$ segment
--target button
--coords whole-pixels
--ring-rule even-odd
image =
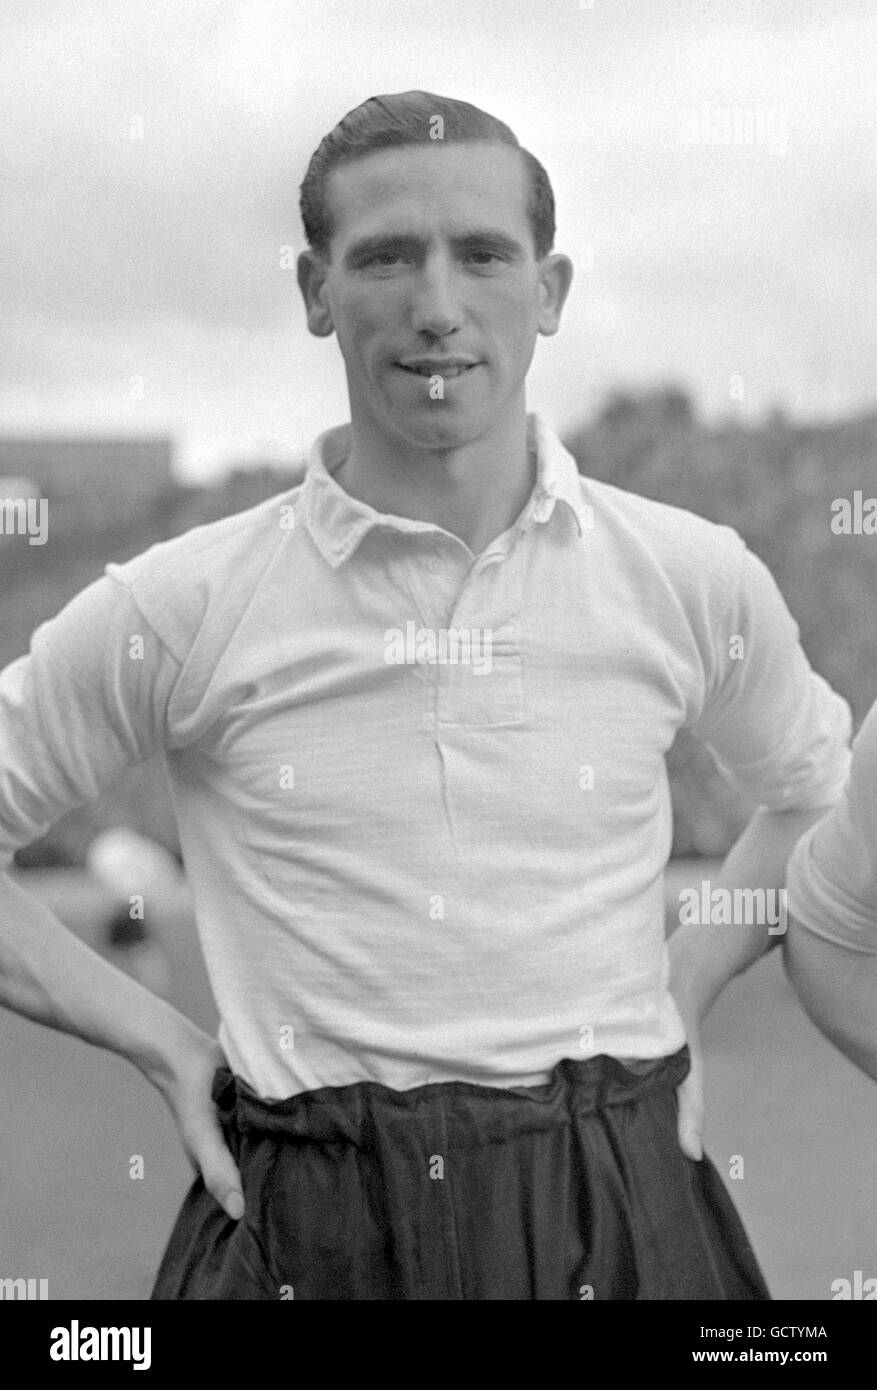
[[[491,564],[502,562],[507,556],[509,552],[509,547],[501,547],[485,552],[481,558],[481,567],[484,568]]]
[[[431,571],[434,572],[438,571],[441,567],[441,562],[438,557],[434,555],[430,555],[426,561],[427,568]]]

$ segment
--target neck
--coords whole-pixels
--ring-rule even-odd
[[[418,447],[370,430],[367,423],[353,421],[351,453],[333,475],[346,493],[381,512],[435,524],[460,538],[476,556],[520,516],[535,483],[535,467],[528,454],[525,410],[522,401],[519,412],[487,433],[462,447],[446,450]]]

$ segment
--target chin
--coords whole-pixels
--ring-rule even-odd
[[[396,421],[396,431],[415,447],[429,449],[461,448],[481,437],[489,427],[490,422],[471,412],[464,413],[448,412],[441,415],[434,411],[430,416],[422,410]]]
[[[461,426],[448,425],[443,427],[424,428],[408,427],[402,431],[403,437],[413,446],[419,449],[445,450],[462,448],[471,443],[478,437],[479,432],[465,429]]]

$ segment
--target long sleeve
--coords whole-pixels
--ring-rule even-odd
[[[106,574],[79,593],[54,618],[35,629],[28,652],[0,671],[0,867],[7,868],[16,849],[44,832],[63,813],[94,798],[113,785],[128,767],[144,760],[164,746],[167,705],[181,667],[144,618],[127,588]]]
[[[849,706],[810,665],[799,641],[799,630],[769,570],[753,553],[744,548],[736,591],[730,597],[721,629],[714,631],[706,701],[692,731],[710,746],[721,769],[743,790],[772,810],[814,809],[835,804],[848,775],[852,721]]]

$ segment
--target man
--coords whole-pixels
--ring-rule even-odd
[[[162,1090],[199,1174],[174,1228],[153,1298],[494,1299],[766,1299],[769,1295],[740,1222],[698,1139],[697,1084],[684,1083],[700,1017],[727,979],[764,951],[767,930],[680,927],[666,953],[662,877],[672,840],[665,752],[687,724],[764,803],[724,866],[723,884],[779,886],[793,842],[839,795],[848,767],[849,709],[808,666],[793,622],[769,574],[729,529],[584,479],[549,427],[525,411],[525,380],[538,336],[557,332],[573,266],[553,250],[554,203],[546,173],[503,123],[467,104],[415,91],[365,101],[320,143],[301,188],[307,247],[297,267],[311,332],[337,338],[346,368],[352,420],[317,440],[303,484],[261,506],[167,542],[108,572],[34,635],[31,653],[4,673],[0,725],[5,747],[0,822],[9,851],[79,798],[96,794],[136,758],[164,754],[207,967],[221,1018],[218,1043],[96,961],[10,883],[3,889],[3,1003],[126,1055]]]
[[[797,843],[788,865],[789,929],[783,945],[788,975],[811,1018],[853,1063],[877,1080],[877,706],[875,702],[854,741],[849,782],[836,806]]]

